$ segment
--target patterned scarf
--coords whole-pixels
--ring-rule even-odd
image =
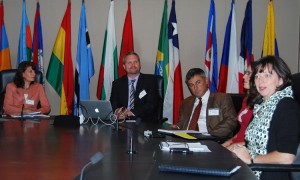
[[[269,129],[271,120],[275,110],[279,101],[284,98],[287,97],[293,98],[293,92],[290,85],[284,89],[280,91],[275,92],[271,97],[260,104],[255,104],[254,107],[253,115],[253,119],[247,128],[245,135],[245,140],[248,142],[247,147],[251,156],[253,159],[258,155],[262,155],[267,154],[267,144],[269,137]],[[259,178],[262,172],[258,171],[254,171],[255,175]]]

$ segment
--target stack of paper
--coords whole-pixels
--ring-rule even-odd
[[[48,118],[51,116],[43,114],[42,114],[39,112],[33,112],[29,113],[24,114],[26,113],[22,114],[24,115],[19,114],[11,115],[11,117],[16,118],[22,118],[20,117],[27,118],[36,118],[34,117],[41,118]]]
[[[159,146],[160,146],[161,150],[165,151],[180,150],[184,151],[201,152],[211,152],[206,145],[203,145],[199,142],[192,143],[182,142],[161,142]]]

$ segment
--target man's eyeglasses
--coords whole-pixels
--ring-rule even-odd
[[[189,88],[194,88],[194,87],[199,85],[200,83],[201,85],[201,80],[199,80],[194,83],[196,84],[189,83],[187,84]]]

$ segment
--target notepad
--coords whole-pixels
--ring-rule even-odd
[[[163,172],[173,172],[180,173],[199,174],[208,175],[219,176],[223,176],[228,177],[235,173],[236,172],[242,167],[240,166],[235,166],[229,169],[224,169],[206,168],[190,167],[184,166],[166,165],[164,164],[159,166],[159,170]]]
[[[170,130],[162,129],[158,129],[158,132],[165,134],[175,135],[182,138],[192,140],[196,139],[203,140],[213,140],[217,139],[216,137],[212,136],[209,134],[204,134],[198,131],[192,130]]]
[[[196,137],[192,136],[185,132],[175,132],[174,135],[176,135],[185,139],[193,140],[198,139]]]
[[[192,140],[197,139],[197,138],[188,134],[189,133],[200,133],[199,131],[189,130],[172,130],[158,129],[158,132],[166,134],[169,134],[178,136],[182,138]]]

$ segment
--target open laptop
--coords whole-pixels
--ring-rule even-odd
[[[110,101],[106,100],[82,100],[81,99],[80,104],[82,108],[83,115],[86,119],[89,118],[97,119],[99,118],[102,120],[110,120],[111,115],[113,112],[112,107]]]

